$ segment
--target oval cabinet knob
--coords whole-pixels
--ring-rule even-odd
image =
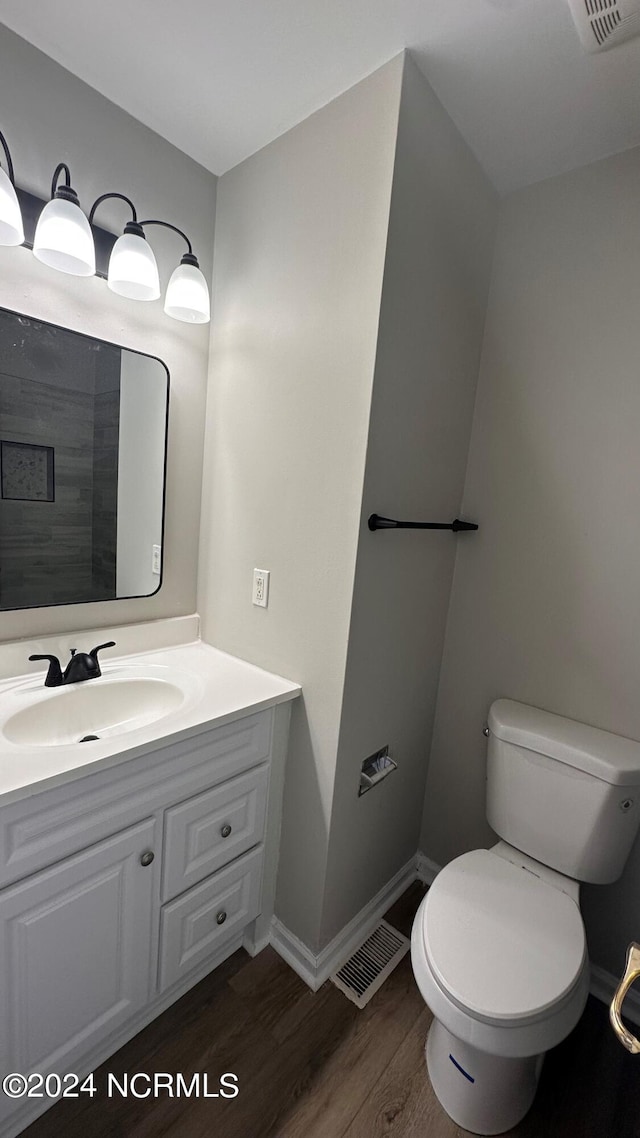
[[[224,824],[221,829],[221,836],[226,839],[228,837],[229,837],[232,831],[232,828],[230,824]]]
[[[227,918],[227,912],[223,910],[218,912],[216,916],[216,921],[218,925],[223,925]]]
[[[141,865],[145,867],[151,865],[154,860],[155,855],[153,851],[146,851],[141,855],[140,860]]]

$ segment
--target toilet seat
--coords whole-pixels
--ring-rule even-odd
[[[584,927],[578,906],[571,896],[520,866],[489,850],[483,849],[464,854],[447,865],[437,876],[426,897],[421,916],[421,939],[431,973],[448,998],[478,1020],[506,1027],[532,1023],[570,997],[584,971],[586,952]]]

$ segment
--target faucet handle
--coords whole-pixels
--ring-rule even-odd
[[[98,652],[104,649],[116,646],[116,642],[110,641],[99,645],[91,650],[89,654],[96,660]]]
[[[98,659],[98,653],[104,649],[116,646],[116,642],[110,641],[99,645],[92,649],[88,654],[94,662],[96,666],[95,676],[100,676],[101,674],[100,665]]]
[[[49,668],[45,680],[45,686],[49,687],[60,686],[63,682],[63,678],[60,663],[56,656],[48,654],[33,654],[29,656],[29,661],[36,661],[45,660],[49,661]]]

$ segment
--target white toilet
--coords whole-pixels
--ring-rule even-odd
[[[611,883],[620,876],[640,823],[640,743],[502,698],[490,708],[488,724],[487,818],[502,840],[490,849],[479,849],[456,858],[439,873],[416,914],[412,932],[411,959],[416,982],[434,1017],[426,1045],[427,1065],[433,1088],[443,1108],[458,1125],[475,1134],[499,1134],[517,1124],[532,1104],[545,1052],[560,1042],[578,1022],[588,995],[589,967],[579,901],[579,882]]]

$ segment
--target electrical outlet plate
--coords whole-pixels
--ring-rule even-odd
[[[255,606],[267,608],[268,604],[269,584],[270,571],[266,570],[255,568],[253,572],[253,581],[252,602]]]

